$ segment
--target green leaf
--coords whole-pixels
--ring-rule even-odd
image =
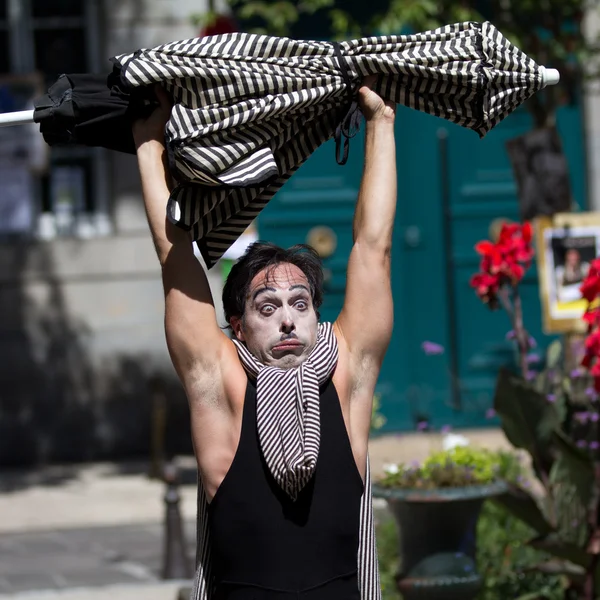
[[[565,575],[570,578],[568,579],[581,581],[585,576],[586,570],[581,566],[573,563],[567,560],[560,560],[552,559],[535,566],[535,570],[550,575]]]
[[[552,468],[550,475],[550,479],[553,484],[567,483],[574,487],[580,499],[582,506],[588,507],[593,497],[595,482],[593,465],[591,458],[574,445],[574,444],[562,431],[556,431],[553,435],[553,440],[559,452],[559,454]]]
[[[535,467],[545,469],[552,461],[549,447],[554,430],[558,428],[560,424],[558,411],[547,399],[544,395],[537,391],[527,382],[511,373],[505,369],[501,369],[498,376],[494,400],[494,407],[501,420],[502,428],[507,438],[515,447],[525,449],[533,456]]]
[[[308,14],[313,14],[318,11],[326,8],[330,8],[334,6],[335,2],[334,0],[304,0],[298,4],[298,11]]]
[[[204,27],[212,25],[215,21],[217,17],[217,13],[211,10],[201,13],[195,13],[190,16],[190,19],[193,25],[197,27]]]
[[[553,533],[546,536],[536,538],[530,541],[529,545],[539,550],[542,550],[557,557],[571,562],[584,568],[587,568],[591,560],[591,556],[582,548],[574,544],[562,540],[558,534]]]
[[[555,530],[545,517],[539,505],[536,501],[533,496],[518,486],[512,484],[508,484],[508,491],[493,500],[505,507],[509,512],[529,526],[539,534],[543,536],[551,533]]]
[[[559,365],[562,355],[562,343],[558,340],[556,340],[550,344],[546,352],[546,365],[548,369],[555,369]]]

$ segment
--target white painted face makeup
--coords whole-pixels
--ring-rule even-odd
[[[253,279],[250,285],[243,318],[232,320],[232,324],[236,337],[245,343],[250,352],[263,364],[287,369],[299,366],[309,355],[316,343],[318,324],[318,319],[313,304],[308,281],[301,269],[289,263],[283,263],[275,267],[261,271]]]

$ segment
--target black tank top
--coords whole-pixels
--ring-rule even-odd
[[[260,451],[256,421],[256,387],[248,380],[244,404],[240,442],[231,467],[209,506],[208,517],[211,539],[211,554],[216,587],[215,600],[360,600],[357,577],[360,507],[363,484],[354,459],[342,414],[339,399],[333,383],[330,379],[320,390],[321,441],[315,474],[294,502],[287,496],[272,477]]]

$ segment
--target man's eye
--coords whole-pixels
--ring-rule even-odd
[[[261,306],[260,312],[263,314],[268,315],[273,313],[275,309],[272,305],[266,305],[262,307]]]
[[[302,300],[303,301],[298,301],[295,305],[298,310],[304,310],[308,308],[308,306],[307,302]]]

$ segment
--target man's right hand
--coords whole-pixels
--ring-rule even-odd
[[[132,131],[135,144],[137,150],[147,142],[158,142],[164,146],[165,127],[170,118],[172,107],[172,101],[168,94],[160,85],[156,85],[154,89],[159,105],[147,118],[142,118],[135,120],[132,126]]]

